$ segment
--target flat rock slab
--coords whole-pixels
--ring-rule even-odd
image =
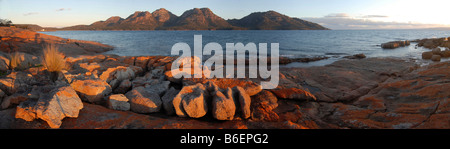
[[[279,71],[288,79],[307,89],[317,97],[317,101],[333,102],[340,101],[346,102],[354,100],[361,96],[366,94],[380,83],[391,77],[401,76],[403,74],[412,71],[417,66],[413,63],[397,59],[366,58],[368,59],[354,60],[345,60],[337,61],[329,65],[319,67],[283,69]]]

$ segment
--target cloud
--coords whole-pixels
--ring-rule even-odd
[[[330,14],[323,17],[317,17],[301,18],[308,21],[314,22],[331,29],[409,29],[426,28],[430,28],[441,27],[444,25],[436,24],[426,24],[411,22],[388,22],[376,20],[372,20],[370,19],[385,18],[389,16],[377,15],[368,15],[361,17],[351,17],[350,15],[343,13],[333,13],[335,14]]]
[[[72,9],[70,8],[60,8],[56,10],[57,12],[64,11],[70,11]]]
[[[31,12],[23,14],[24,16],[35,15],[40,14],[37,12]]]
[[[350,17],[350,15],[346,13],[331,13],[333,14],[329,14],[323,17],[327,18],[345,18]]]
[[[362,18],[387,18],[390,16],[380,15],[364,15],[366,16],[362,16]]]

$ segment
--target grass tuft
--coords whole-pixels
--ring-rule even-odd
[[[67,68],[66,61],[65,63],[64,55],[58,51],[58,47],[54,46],[56,45],[51,44],[46,46],[43,51],[44,52],[43,54],[42,63],[47,69],[47,71],[52,72],[59,72]]]
[[[19,67],[20,66],[22,61],[21,60],[21,56],[19,52],[15,52],[9,55],[9,69],[12,70],[13,70]]]

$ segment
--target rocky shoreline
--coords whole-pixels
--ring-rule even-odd
[[[6,38],[3,30],[0,51],[15,49],[19,49],[26,64],[21,70],[5,70],[0,79],[1,108],[0,113],[0,128],[57,128],[70,129],[74,128],[89,129],[97,128],[112,129],[138,128],[149,129],[169,129],[173,128],[190,129],[200,128],[211,129],[227,128],[232,129],[262,129],[271,128],[294,129],[351,128],[363,129],[368,128],[450,128],[450,108],[449,103],[450,91],[450,62],[440,62],[421,67],[413,62],[390,58],[361,58],[340,60],[326,66],[303,68],[280,68],[280,83],[276,89],[262,90],[259,84],[260,79],[173,79],[169,69],[175,57],[161,56],[120,56],[98,54],[111,48],[98,43],[82,41],[69,42],[65,39],[41,34],[34,40]],[[59,44],[70,69],[60,73],[56,81],[52,81],[44,67],[39,67],[39,47],[32,51],[27,50],[26,46],[36,47],[41,39],[47,42],[67,41]],[[6,56],[0,56],[0,60],[8,64]],[[16,31],[13,35],[27,31]]]

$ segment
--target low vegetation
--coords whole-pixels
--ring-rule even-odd
[[[19,67],[20,67],[21,63],[22,62],[21,57],[19,52],[15,52],[9,55],[9,64],[8,66],[10,70],[14,70]]]
[[[45,68],[50,72],[59,72],[67,68],[67,65],[64,58],[64,55],[58,51],[58,47],[52,44],[53,45],[48,45],[44,48],[43,52],[42,63]]]

